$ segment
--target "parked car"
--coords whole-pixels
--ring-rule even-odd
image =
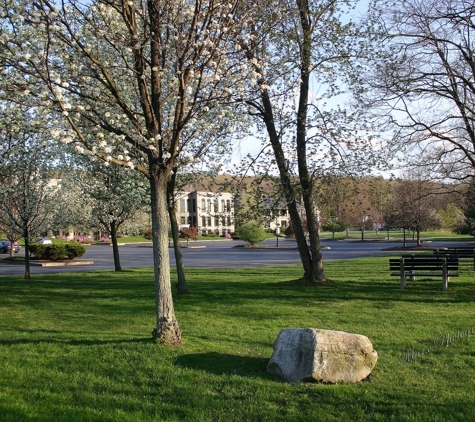
[[[1,241],[0,242],[0,253],[4,254],[5,253],[10,253],[11,249],[11,242],[8,240],[3,240]],[[20,251],[20,247],[18,243],[19,242],[14,242],[14,247],[13,245],[14,251],[14,253],[18,253]]]
[[[52,244],[52,240],[46,237],[42,237],[44,238],[40,238],[34,241],[33,243],[46,244]]]

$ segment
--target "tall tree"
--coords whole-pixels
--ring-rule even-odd
[[[474,58],[475,46],[475,8],[471,0],[405,0],[397,2],[388,2],[376,0],[372,4],[368,21],[379,34],[377,51],[367,58],[367,73],[360,75],[362,84],[366,85],[365,100],[388,124],[387,128],[381,125],[382,130],[393,130],[400,149],[407,159],[412,152],[412,162],[418,166],[423,167],[440,177],[461,180],[472,178],[475,170],[475,74]]]
[[[156,301],[156,325],[152,336],[166,343],[181,344],[181,335],[175,314],[171,292],[168,241],[167,183],[174,168],[227,145],[223,142],[234,126],[235,114],[233,96],[241,84],[238,79],[243,65],[231,55],[235,38],[247,16],[236,15],[236,0],[222,3],[214,0],[159,0],[151,1],[95,0],[87,3],[77,0],[64,1],[59,4],[50,0],[31,2],[24,0],[5,0],[2,4],[2,43],[0,47],[0,57],[6,69],[0,91],[23,90],[31,100],[40,103],[59,119],[67,122],[72,130],[68,131],[54,129],[56,137],[104,160],[135,169],[144,173],[149,181],[151,202]]]
[[[318,230],[318,216],[314,182],[325,173],[340,173],[360,161],[356,157],[365,150],[364,144],[355,137],[354,117],[338,107],[332,110],[324,106],[324,101],[340,93],[338,78],[341,70],[359,44],[355,40],[358,35],[352,22],[344,23],[338,17],[351,7],[352,1],[327,0],[323,1],[283,0],[279,1],[248,2],[257,6],[246,32],[240,35],[241,48],[253,71],[250,84],[256,88],[255,96],[244,100],[249,109],[249,113],[257,118],[258,126],[268,133],[263,148],[272,150],[271,162],[266,165],[266,171],[277,169],[295,234],[304,270],[304,278],[312,283],[325,281],[323,262]],[[305,234],[297,203],[301,198],[308,230],[309,246]],[[366,162],[369,166],[372,154],[366,150]]]

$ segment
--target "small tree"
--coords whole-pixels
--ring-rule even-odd
[[[332,238],[334,238],[335,232],[342,232],[346,230],[346,228],[345,224],[340,221],[336,219],[329,219],[322,227],[322,231],[327,231],[332,233]]]
[[[18,106],[11,111],[16,110],[16,118],[10,120],[6,118],[0,122],[0,154],[2,158],[2,164],[0,174],[0,227],[11,239],[13,248],[15,238],[20,232],[25,242],[25,279],[30,279],[30,270],[28,249],[31,237],[48,229],[56,211],[57,196],[60,186],[54,178],[54,169],[51,163],[58,158],[58,151],[48,141],[48,136],[44,131],[39,120],[33,110]],[[12,142],[14,136],[15,147],[6,149]]]
[[[181,229],[180,230],[180,235],[179,233],[180,238],[184,238],[187,242],[187,246],[189,246],[189,241],[190,239],[196,241],[198,238],[198,232],[197,228],[194,226],[192,227],[185,227]]]
[[[266,239],[266,235],[265,231],[263,227],[257,223],[251,221],[238,228],[236,232],[241,239],[247,242],[252,246],[253,246],[262,241]]]

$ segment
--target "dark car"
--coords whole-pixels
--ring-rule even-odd
[[[10,253],[11,247],[11,242],[8,240],[3,240],[1,241],[0,242],[0,253]],[[14,242],[14,246],[13,246],[15,254],[16,252],[17,254],[20,250],[20,247],[18,243],[19,242]]]

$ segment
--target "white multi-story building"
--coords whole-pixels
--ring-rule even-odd
[[[235,231],[234,220],[235,200],[233,194],[225,192],[219,193],[196,191],[191,192],[181,192],[176,195],[176,199],[177,219],[180,227],[197,227],[200,234],[207,234],[214,233],[217,235],[224,235]]]

